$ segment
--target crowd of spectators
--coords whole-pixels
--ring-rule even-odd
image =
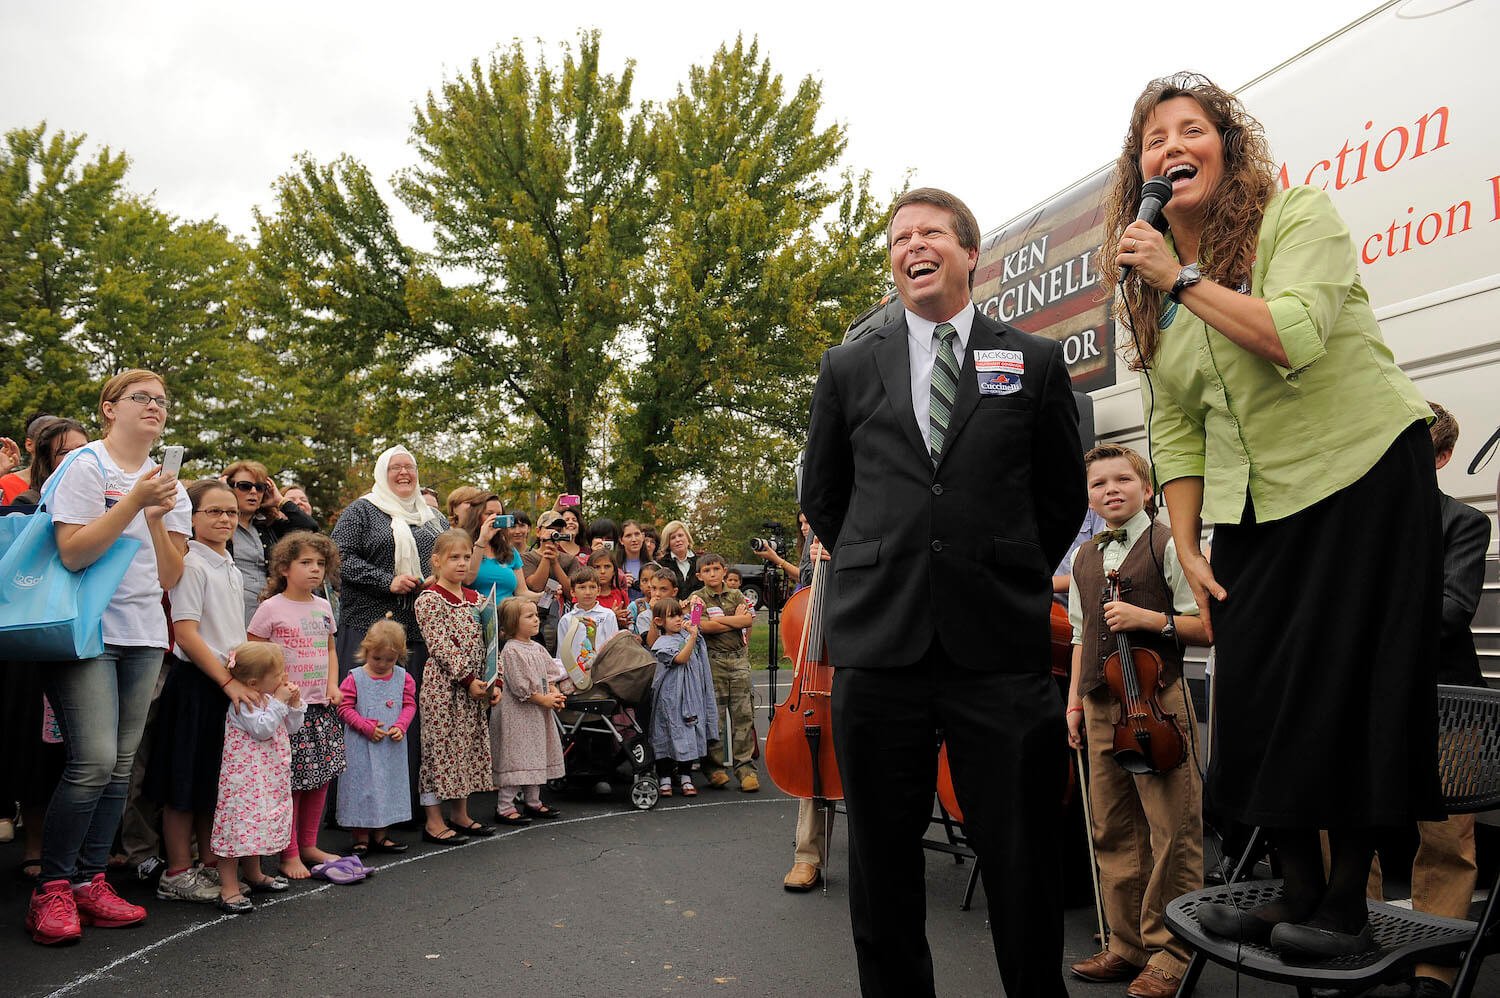
[[[39,943],[71,942],[85,926],[132,925],[146,916],[112,890],[106,874],[114,867],[157,882],[157,897],[218,904],[227,911],[249,910],[244,894],[287,889],[287,879],[315,876],[337,882],[360,878],[368,851],[401,851],[407,846],[367,820],[337,847],[356,854],[346,859],[317,848],[325,794],[343,807],[363,792],[328,782],[345,771],[345,742],[391,736],[382,752],[405,750],[402,818],[426,837],[447,840],[492,832],[466,811],[465,799],[444,798],[449,818],[433,808],[437,741],[423,755],[422,716],[426,708],[421,696],[429,662],[445,661],[430,683],[470,690],[472,675],[455,678],[445,657],[429,650],[439,604],[418,598],[436,591],[443,611],[490,598],[505,608],[511,639],[532,642],[557,673],[531,699],[549,710],[600,655],[652,656],[667,666],[694,661],[694,695],[715,696],[736,727],[730,754],[713,738],[676,729],[662,735],[680,749],[698,745],[710,787],[725,787],[732,766],[743,791],[758,789],[749,714],[747,643],[753,610],[727,581],[722,557],[694,550],[690,528],[681,521],[585,519],[579,497],[567,495],[535,514],[511,507],[495,491],[460,484],[444,496],[421,484],[417,456],[397,445],[380,454],[368,491],[332,516],[325,535],[305,489],[254,460],[234,460],[217,475],[189,483],[169,474],[156,462],[172,404],[165,378],[131,369],[103,385],[95,430],[67,415],[38,414],[26,426],[22,444],[0,437],[1,513],[36,514],[42,490],[56,474],[44,511],[51,516],[63,564],[83,572],[122,536],[141,542],[102,622],[105,653],[77,662],[8,662],[0,669],[0,841],[21,836],[22,876],[35,881],[26,926]],[[463,787],[492,790],[504,783],[516,800],[499,800],[496,819],[510,825],[557,814],[511,769],[500,771],[504,745],[498,683],[474,703],[489,714],[495,767]],[[287,840],[267,845],[281,860],[274,874],[228,856],[220,870],[213,841],[236,853],[282,837],[279,797],[243,812],[244,787],[275,788],[283,754],[291,781],[286,806]],[[389,700],[389,717],[352,709],[360,691],[393,677],[425,708],[402,710],[402,695]],[[666,758],[662,792],[695,793],[689,774],[696,758]],[[360,749],[359,779],[367,780],[374,749]],[[281,654],[245,651],[269,641]]]

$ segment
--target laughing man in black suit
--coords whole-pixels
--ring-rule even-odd
[[[803,506],[814,531],[834,553],[827,625],[828,651],[838,668],[833,693],[834,736],[849,815],[851,916],[863,995],[934,995],[931,955],[925,936],[925,860],[920,844],[933,805],[937,731],[944,735],[968,837],[980,859],[997,958],[1006,994],[1020,998],[1063,996],[1059,809],[1067,770],[1063,705],[1049,670],[1050,573],[1072,540],[1087,503],[1075,401],[1059,344],[989,319],[975,309],[970,298],[980,239],[976,219],[959,198],[925,187],[898,198],[888,230],[891,269],[906,315],[870,336],[826,352],[815,391],[804,467]]]

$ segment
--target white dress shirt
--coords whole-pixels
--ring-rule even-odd
[[[930,404],[932,371],[938,342],[934,334],[937,323],[917,315],[908,309],[905,313],[907,327],[913,413],[921,438],[930,451]],[[976,307],[970,301],[959,313],[946,321],[953,325],[957,334],[951,344],[961,373]]]

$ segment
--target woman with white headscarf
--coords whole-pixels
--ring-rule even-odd
[[[341,675],[346,675],[357,664],[355,656],[370,625],[390,614],[406,631],[409,656],[404,666],[419,685],[428,654],[412,608],[429,570],[434,539],[450,527],[446,517],[426,503],[421,493],[415,458],[399,444],[383,452],[376,462],[372,491],[351,503],[339,517],[330,535],[339,550],[341,583],[336,647]],[[413,788],[420,757],[420,724],[415,718],[406,736]]]

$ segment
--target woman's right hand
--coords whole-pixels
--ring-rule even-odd
[[[377,743],[383,740],[387,735],[387,731],[378,723],[376,723],[369,737],[370,740]]]
[[[264,705],[266,695],[253,689],[236,679],[232,679],[223,688],[225,693],[231,701],[231,708],[241,713],[248,709],[258,708]]]
[[[1192,590],[1200,611],[1200,615],[1208,640],[1213,641],[1213,633],[1210,614],[1210,598],[1222,602],[1227,600],[1227,591],[1217,582],[1207,558],[1200,552],[1179,552],[1179,562]]]
[[[13,439],[6,437],[0,437],[0,475],[11,474],[21,463],[20,449]]]
[[[420,578],[410,575],[400,574],[394,576],[389,588],[391,593],[397,595],[403,595],[409,593],[414,589],[420,586],[422,582]]]
[[[481,521],[478,538],[476,544],[486,552],[490,551],[490,541],[498,529],[493,526],[495,517],[487,515]]]
[[[127,499],[136,504],[137,509],[147,513],[149,517],[159,518],[175,506],[178,484],[175,477],[163,476],[159,465],[140,477],[127,495]]]

